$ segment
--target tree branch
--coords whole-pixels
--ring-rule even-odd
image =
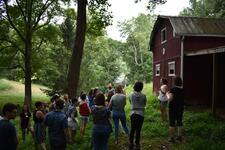
[[[49,3],[47,3],[51,0],[47,0],[46,2],[41,9],[39,15],[38,13],[37,19],[32,29],[34,31],[38,30],[36,28],[38,24],[41,19],[41,17],[48,8],[54,1],[55,3],[55,0],[53,0]],[[39,27],[38,29],[40,29]]]
[[[8,39],[0,39],[0,41],[5,41],[13,45],[13,47],[17,48],[23,55],[25,54],[23,50],[14,42]]]
[[[24,19],[24,22],[26,22],[26,17],[22,8],[18,0],[16,0],[16,2],[21,12]]]
[[[8,20],[10,24],[17,33],[22,40],[23,41],[25,42],[25,39],[21,33],[18,29],[14,24],[11,19],[10,15],[9,14],[8,2],[9,1],[5,0],[4,1],[6,8],[6,13]]]
[[[10,46],[5,46],[0,49],[0,52],[8,48],[13,47],[15,46],[8,45]]]
[[[44,41],[44,39],[42,37],[40,44],[36,47],[38,48],[34,48],[37,50],[40,49],[40,48],[42,45]]]
[[[35,26],[37,27],[32,30],[35,31],[36,31],[45,26],[49,24],[50,23],[50,19],[48,19],[45,23],[39,26]]]

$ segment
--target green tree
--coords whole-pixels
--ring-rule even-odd
[[[180,11],[180,15],[185,16],[189,16],[204,17],[225,18],[225,1],[223,0],[190,0],[190,7],[185,8],[181,13]]]
[[[78,12],[77,17],[77,23],[75,41],[71,61],[67,78],[67,82],[68,86],[67,85],[67,90],[70,96],[75,96],[78,87],[80,70],[81,60],[82,62],[83,51],[85,39],[86,27],[86,12],[87,0],[77,0],[77,8]],[[95,20],[93,24],[97,29],[100,29],[105,27],[110,24],[110,21],[112,17],[108,11],[108,7],[110,6],[108,2],[108,0],[90,0],[88,4],[90,13],[94,19]],[[154,9],[154,6],[163,3],[164,3],[168,0],[148,0],[150,7],[152,4]],[[142,1],[140,0],[135,0],[135,2]]]
[[[84,51],[84,55],[82,60],[80,78],[78,91],[84,90],[88,91],[91,88],[96,86],[99,87],[103,87],[109,83],[109,82],[113,82],[120,74],[126,71],[126,65],[122,57],[121,52],[119,48],[121,43],[117,41],[110,39],[105,36],[101,36],[95,37],[91,36],[87,36]]]
[[[130,20],[120,23],[119,27],[122,34],[126,39],[126,47],[123,51],[123,56],[130,69],[130,71],[127,75],[130,80],[133,81],[139,79],[139,80],[143,80],[148,82],[151,80],[152,72],[152,56],[149,50],[148,49],[148,44],[150,33],[152,29],[154,23],[155,17],[150,15],[140,14],[139,16]]]
[[[41,1],[27,0],[26,1],[22,0],[17,0],[10,3],[9,4],[9,0],[3,0],[1,4],[1,17],[6,23],[12,31],[12,33],[16,33],[16,36],[13,34],[6,37],[1,35],[0,40],[1,41],[7,42],[9,46],[15,46],[14,50],[20,52],[22,56],[23,62],[24,62],[23,67],[25,79],[25,104],[31,106],[31,80],[33,72],[32,69],[32,59],[33,47],[35,43],[33,37],[37,31],[49,24],[52,19],[61,12],[60,1],[52,0]],[[35,45],[39,45],[37,48],[44,42],[40,41],[41,42]]]

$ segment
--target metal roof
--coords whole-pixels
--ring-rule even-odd
[[[200,36],[225,36],[225,19],[206,18],[188,17],[168,17],[168,18],[170,21],[174,30],[175,30],[175,34],[179,35],[183,35]]]
[[[175,35],[182,36],[206,36],[213,37],[211,36],[220,37],[225,37],[225,19],[213,18],[205,18],[191,17],[171,16],[158,16],[158,17],[153,28],[150,39],[150,45],[152,45],[152,41],[155,35],[157,29],[160,23],[165,19],[169,19],[170,22],[174,30]]]

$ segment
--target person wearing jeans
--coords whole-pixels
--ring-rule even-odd
[[[98,94],[95,99],[95,105],[92,106],[91,111],[93,118],[92,137],[93,149],[96,150],[107,150],[108,148],[108,140],[110,135],[112,131],[112,127],[109,118],[110,120],[110,111],[105,105],[105,98],[104,94],[100,93],[102,94]]]
[[[112,117],[114,122],[115,132],[115,144],[118,144],[118,140],[119,124],[119,119],[121,123],[124,131],[127,135],[129,135],[129,131],[126,123],[126,117],[125,113],[124,108],[126,104],[126,97],[123,93],[123,89],[122,85],[118,85],[116,88],[116,94],[112,96],[111,101],[110,99],[109,107],[112,107]]]
[[[130,95],[129,100],[131,104],[131,118],[130,116],[131,122],[131,129],[129,139],[129,149],[133,149],[134,143],[133,145],[134,138],[134,136],[136,133],[135,142],[136,149],[140,149],[140,136],[142,125],[143,125],[144,117],[145,108],[147,100],[145,95],[141,93],[141,92],[143,88],[143,82],[139,81],[137,81],[134,86],[134,88],[133,86],[134,92]]]

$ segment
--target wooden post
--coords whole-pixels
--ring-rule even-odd
[[[215,103],[216,99],[216,71],[217,71],[215,67],[216,67],[216,55],[214,52],[213,57],[213,59],[212,64],[213,62],[212,68],[213,66],[212,73],[213,71],[212,84],[212,112],[215,116],[216,112],[216,107]]]

